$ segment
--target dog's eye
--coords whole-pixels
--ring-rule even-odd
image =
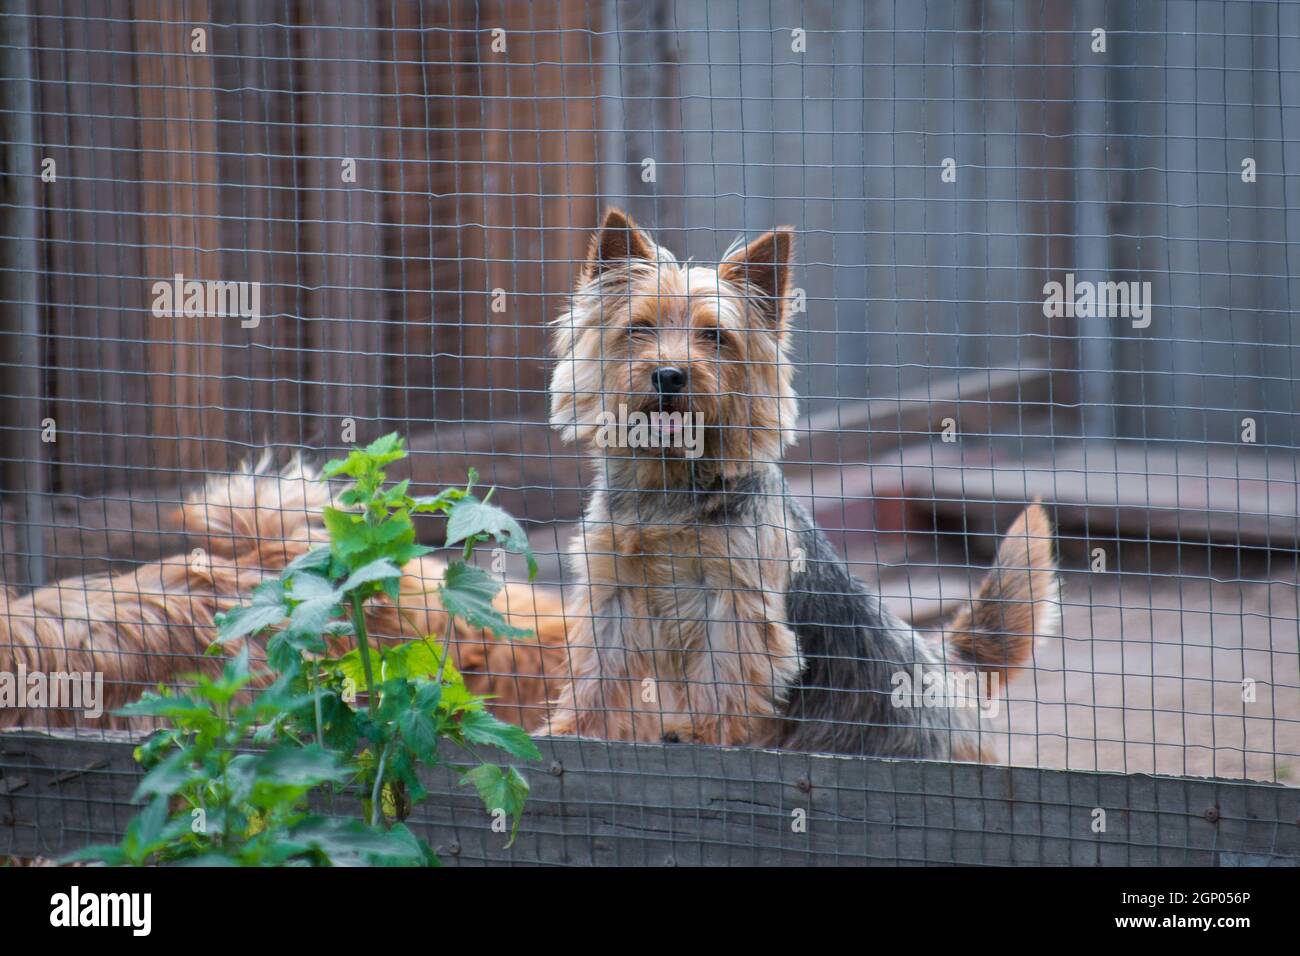
[[[727,343],[728,339],[726,332],[719,326],[702,328],[700,331],[701,336],[715,346],[720,348]]]

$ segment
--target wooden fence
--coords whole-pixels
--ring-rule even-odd
[[[1300,790],[1263,783],[866,758],[845,758],[781,752],[542,739],[542,760],[526,769],[532,789],[515,845],[508,849],[475,794],[457,786],[450,771],[428,774],[431,795],[409,821],[447,863],[582,865],[851,865],[1300,866]],[[90,843],[117,839],[136,809],[128,803],[140,776],[128,738],[91,740],[26,733],[0,733],[0,855],[54,858]]]
[[[336,445],[344,416],[364,428],[507,425],[515,434],[463,439],[496,452],[563,454],[529,431],[545,418],[545,319],[555,315],[602,201],[627,204],[681,253],[713,257],[735,232],[794,222],[809,305],[795,350],[810,413],[921,387],[940,394],[966,372],[1048,371],[1051,416],[1017,427],[1043,436],[1234,442],[1244,414],[1258,420],[1261,444],[1293,448],[1297,400],[1281,118],[1290,104],[1279,66],[1300,49],[1291,8],[1268,4],[1111,10],[1102,2],[855,6],[787,1],[716,8],[673,0],[516,4],[506,0],[270,5],[244,0],[108,0],[100,5],[5,0],[6,33],[32,55],[7,86],[30,97],[30,130],[5,136],[33,192],[5,203],[8,243],[33,240],[34,261],[6,267],[35,280],[31,290],[7,292],[0,322],[11,371],[0,457],[27,464],[40,420],[56,420],[60,439],[39,449],[49,468],[24,468],[5,489],[86,495],[108,488],[171,487],[184,477],[224,467],[264,443]],[[1070,270],[1152,280],[1161,320],[1146,332],[1042,316],[1042,283]],[[262,283],[261,324],[153,315],[151,285],[174,276]],[[1225,89],[1196,89],[1188,110],[1179,82],[1200,63]],[[1106,58],[1089,50],[1092,23],[1111,29]],[[1242,156],[1258,163],[1255,183],[1236,174]],[[445,429],[437,452],[457,453],[456,437]],[[936,174],[946,157],[957,163],[952,183]],[[58,178],[39,179],[49,159]]]
[[[49,490],[82,493],[141,483],[141,472],[155,471],[154,483],[227,466],[261,443],[338,441],[341,417],[354,417],[366,432],[414,421],[530,421],[539,418],[545,375],[542,325],[568,287],[595,215],[595,47],[587,5],[577,0],[538,5],[503,2],[289,4],[284,7],[236,0],[111,0],[95,10],[80,3],[6,4],[5,15],[24,27],[32,49],[34,141],[23,145],[21,174],[38,178],[48,158],[58,179],[36,185],[42,408],[59,426],[58,442],[49,445]],[[154,316],[152,284],[180,273],[189,279],[260,282],[262,321],[253,329],[231,319]],[[507,312],[490,311],[492,288],[508,291]],[[506,50],[494,53],[489,26],[506,30]],[[202,29],[206,53],[195,52],[193,29]],[[344,174],[344,160],[355,160],[355,181]],[[6,426],[35,429],[40,419]]]

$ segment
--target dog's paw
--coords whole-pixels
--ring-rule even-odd
[[[537,735],[552,736],[578,736],[578,724],[577,715],[571,711],[556,711],[545,718],[540,727],[532,732]]]

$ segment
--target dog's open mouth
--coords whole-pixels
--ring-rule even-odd
[[[683,413],[670,410],[658,410],[650,413],[649,418],[650,429],[664,439],[682,435],[684,431],[684,417]]]
[[[617,440],[611,443],[627,448],[652,450],[660,454],[684,454],[690,457],[698,457],[702,441],[702,419],[699,413],[690,409],[685,403],[670,396],[655,396],[627,414],[621,421]]]

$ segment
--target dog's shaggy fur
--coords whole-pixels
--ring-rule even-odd
[[[90,722],[76,710],[0,708],[0,729],[17,725],[42,728],[88,724],[130,728],[134,723],[108,713],[158,684],[171,682],[182,673],[220,667],[221,659],[203,655],[215,637],[214,615],[245,601],[257,584],[312,547],[328,541],[319,514],[331,500],[330,489],[297,461],[274,473],[267,459],[233,476],[214,476],[183,503],[180,520],[192,550],[127,572],[68,579],[24,594],[0,593],[0,671],[54,674],[87,672],[104,674],[104,718]],[[491,706],[500,717],[529,728],[540,722],[546,698],[558,689],[545,675],[565,668],[563,610],[557,593],[511,582],[497,600],[512,624],[537,633],[530,641],[499,641],[458,621],[452,638],[456,662],[473,692],[495,695]],[[446,618],[434,591],[446,568],[436,558],[426,557],[407,565],[398,605],[378,601],[368,609],[368,631],[381,641],[445,634]],[[254,662],[263,659],[260,639],[251,649]]]
[[[1059,635],[1059,603],[1050,524],[1042,507],[1034,504],[1015,522],[974,602],[932,642],[905,624],[852,576],[787,488],[778,463],[793,438],[797,410],[788,351],[793,232],[785,227],[727,251],[716,269],[678,261],[618,210],[610,210],[592,243],[569,310],[555,323],[551,420],[564,437],[589,449],[596,471],[584,523],[570,551],[574,577],[568,633],[573,671],[550,716],[549,732],[628,740],[683,740],[861,754],[978,758],[977,707],[913,707],[910,696],[897,694],[898,674],[943,678],[978,668],[1002,674],[1026,662],[1035,637]],[[693,413],[704,419],[702,454],[694,458],[672,442],[674,427],[660,417],[654,447],[609,447],[598,427],[620,408],[646,414]]]

